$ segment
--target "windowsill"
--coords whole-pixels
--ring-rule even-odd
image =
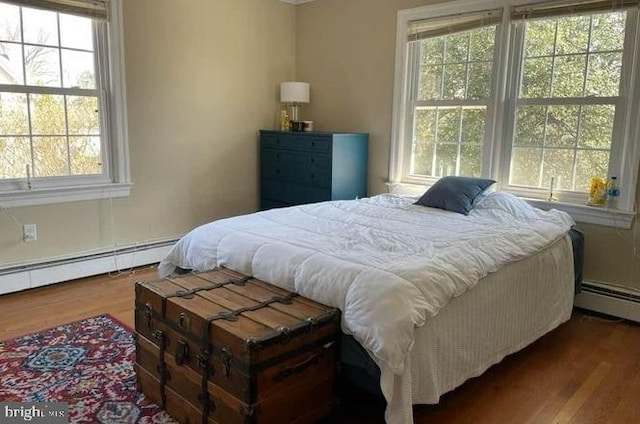
[[[571,215],[576,222],[619,228],[620,229],[630,229],[636,213],[632,212],[615,209],[576,204],[564,203],[556,201],[552,202],[536,199],[522,198],[533,206],[544,210],[555,209],[564,211]]]
[[[0,193],[0,207],[5,208],[19,207],[40,205],[100,199],[128,197],[133,183],[107,183],[105,184],[97,184],[82,186],[75,186],[48,188],[41,188],[29,190],[19,190]]]
[[[577,222],[618,228],[619,229],[630,229],[636,214],[635,212],[626,211],[601,207],[596,207],[578,204],[565,203],[556,201],[550,202],[538,199],[526,198],[521,198],[533,206],[543,210],[556,209],[566,212]],[[386,182],[390,193],[419,196],[428,188],[422,185],[412,184]]]

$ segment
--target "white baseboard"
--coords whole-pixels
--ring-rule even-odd
[[[629,292],[617,287],[599,283],[584,282],[582,290],[575,298],[574,305],[581,308],[609,315],[634,321],[640,322],[640,295]]]
[[[57,260],[11,268],[0,271],[0,295],[86,277],[111,272],[125,270],[136,267],[160,262],[169,251],[176,240],[170,240],[161,242],[120,249],[118,250],[69,259]]]

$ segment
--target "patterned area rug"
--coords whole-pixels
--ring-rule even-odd
[[[25,402],[65,402],[69,404],[70,423],[175,423],[167,414],[136,391],[136,381],[133,366],[135,359],[135,348],[131,332],[117,321],[108,315],[102,315],[0,343],[0,401]]]

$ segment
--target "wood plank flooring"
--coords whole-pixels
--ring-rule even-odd
[[[415,406],[415,424],[466,423],[534,424],[595,423],[620,424],[640,422],[640,324],[589,315],[583,311],[575,311],[571,320],[522,351],[509,356],[479,377],[470,380],[452,392],[445,395],[438,405]],[[134,282],[155,278],[155,267],[144,267],[114,276],[105,275],[83,279],[8,295],[0,296],[0,341],[98,314],[108,313],[133,328]],[[383,423],[384,404],[346,386],[341,386],[343,400],[336,422],[343,424],[372,424]]]

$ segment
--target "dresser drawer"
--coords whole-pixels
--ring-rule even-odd
[[[261,190],[262,198],[274,201],[295,204],[310,203],[331,200],[331,190],[325,189],[286,182],[267,180],[263,180]]]
[[[268,148],[279,149],[298,150],[324,152],[327,153],[331,152],[331,137],[327,136],[317,135],[312,136],[289,133],[283,133],[281,134],[270,134],[262,136],[262,146]]]
[[[261,156],[261,178],[265,179],[296,183],[324,188],[331,188],[331,158],[327,155],[311,153],[284,151],[269,149],[263,149]]]

